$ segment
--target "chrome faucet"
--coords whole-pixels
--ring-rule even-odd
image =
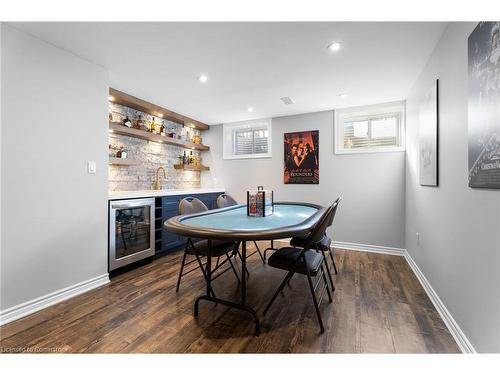
[[[154,184],[154,189],[157,190],[161,190],[161,183],[159,178],[159,174],[160,170],[163,171],[163,175],[166,180],[166,173],[164,168],[160,166],[156,171],[156,178]]]

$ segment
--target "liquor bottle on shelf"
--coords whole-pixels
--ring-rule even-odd
[[[183,158],[183,163],[181,164],[185,165],[188,164],[188,158],[186,154],[186,151],[184,151]]]
[[[129,119],[127,115],[124,120],[123,118],[123,125],[130,128],[131,126],[132,128],[132,123],[130,119]]]
[[[143,119],[142,121],[142,117],[139,113],[138,116],[138,117],[134,125],[134,128],[142,130],[144,130],[145,126]]]
[[[193,153],[191,150],[189,157],[189,164],[192,165],[193,163]]]
[[[109,157],[115,157],[116,153],[114,150],[116,148],[115,145],[110,143],[108,146],[109,149],[108,154]]]
[[[162,136],[166,136],[166,132],[165,123],[163,120],[160,127],[160,133]]]
[[[149,130],[150,132],[155,134],[157,133],[156,128],[155,118],[153,117],[152,116],[152,120],[150,124]]]

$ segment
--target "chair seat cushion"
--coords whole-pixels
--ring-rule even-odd
[[[269,257],[268,262],[269,266],[289,271],[294,268],[303,249],[291,247],[285,247],[277,250]],[[307,274],[306,266],[311,276],[316,276],[320,269],[323,258],[323,255],[312,250],[305,251],[305,265],[303,258],[299,263],[295,271],[302,274]]]
[[[330,249],[331,243],[331,239],[328,235],[324,235],[321,241],[317,243],[317,247],[318,246],[320,250],[329,251]],[[306,238],[295,237],[291,239],[290,244],[290,246],[303,248],[307,242],[307,238]]]
[[[232,241],[212,240],[212,256],[216,257],[227,253],[234,250],[236,243]],[[194,243],[196,250],[200,256],[208,256],[209,246],[208,240],[202,240]],[[195,253],[191,246],[188,246],[187,253],[194,255]]]

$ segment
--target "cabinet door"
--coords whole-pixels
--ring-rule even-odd
[[[171,250],[180,246],[184,244],[185,240],[180,236],[174,233],[169,232],[163,225],[162,234],[162,249],[165,251]],[[172,217],[177,216],[178,214],[178,205],[177,201],[173,200],[168,200],[164,197],[163,208],[163,216],[162,221],[163,223]]]

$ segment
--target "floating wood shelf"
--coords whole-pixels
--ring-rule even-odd
[[[201,144],[197,144],[169,137],[151,133],[146,131],[127,127],[115,122],[109,122],[109,128],[110,132],[118,134],[142,139],[158,143],[163,143],[170,144],[194,150],[205,151],[209,150],[208,146]]]
[[[180,114],[176,113],[165,108],[148,102],[125,93],[112,88],[110,88],[109,92],[112,102],[150,114],[153,116],[158,117],[182,124],[191,128],[201,130],[209,130],[209,125]]]
[[[128,166],[138,165],[141,164],[140,161],[132,159],[126,159],[113,157],[109,157],[109,164],[115,165]]]
[[[176,164],[175,166],[174,164],[174,169],[180,170],[197,171],[207,171],[211,169],[207,166],[201,165],[196,166],[194,165],[190,165]]]

